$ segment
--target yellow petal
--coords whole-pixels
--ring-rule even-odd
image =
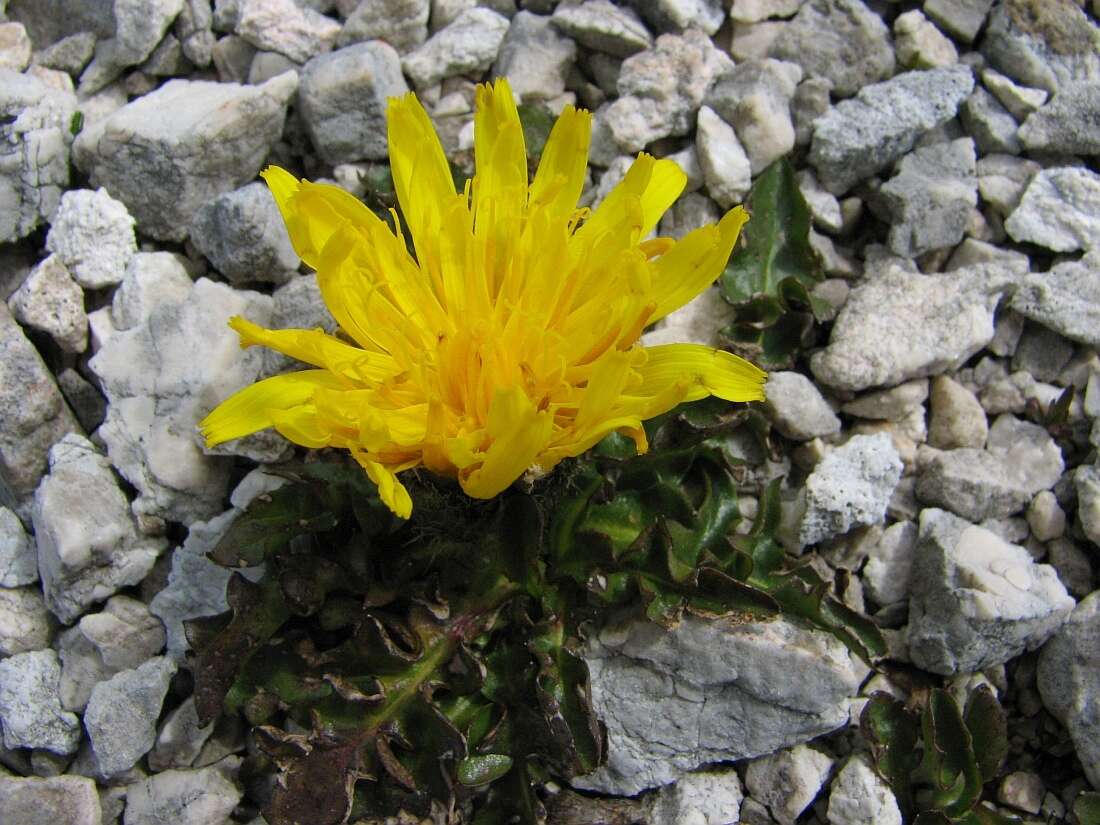
[[[690,232],[654,262],[652,288],[657,307],[649,321],[655,321],[686,304],[713,283],[723,271],[742,228],[750,217],[743,207],[738,206],[726,213],[717,226],[709,225]]]
[[[423,266],[428,266],[433,258],[434,243],[433,230],[439,226],[441,210],[456,198],[453,179],[442,145],[427,113],[413,93],[390,99],[387,114],[389,156],[396,195],[412,236],[418,259]]]
[[[687,384],[687,392],[683,400],[690,401],[713,395],[726,400],[743,402],[764,400],[764,386],[767,376],[765,372],[744,359],[730,353],[701,345],[685,343],[646,347],[647,360],[639,369],[643,380],[641,385],[633,394],[640,396],[656,396],[681,383]]]
[[[591,217],[578,232],[579,237],[600,235],[625,221],[636,222],[640,240],[655,227],[664,213],[681,194],[686,184],[686,174],[675,162],[667,159],[656,160],[651,156],[641,152],[624,177],[600,204]],[[631,202],[636,202],[640,208],[637,218],[630,207]]]
[[[342,385],[338,378],[324,370],[308,370],[272,377],[244,388],[223,402],[200,422],[199,427],[208,447],[248,435],[275,425],[274,415],[309,403],[318,389],[324,388],[339,389]]]
[[[486,200],[507,200],[507,218],[513,221],[511,230],[518,230],[518,215],[514,213],[522,206],[527,194],[527,160],[522,127],[509,84],[505,78],[498,78],[494,84],[482,84],[477,87],[474,127],[475,174],[473,190],[475,214],[480,216],[479,206]]]
[[[532,208],[544,207],[560,219],[568,218],[575,209],[584,184],[591,133],[591,113],[567,105],[556,121],[545,144],[536,174],[530,188],[530,204]]]
[[[296,359],[350,379],[379,382],[398,374],[401,370],[392,357],[384,353],[367,351],[344,342],[320,329],[308,330],[291,329],[283,330],[271,330],[263,328],[239,316],[230,319],[229,326],[239,333],[242,347],[263,345]]]
[[[398,517],[407,519],[411,516],[412,506],[411,498],[407,490],[402,483],[398,480],[394,471],[385,465],[370,458],[369,454],[361,450],[353,448],[351,450],[353,456],[366,472],[369,478],[377,485],[381,499]]]
[[[460,483],[466,493],[475,498],[491,498],[504,490],[532,465],[549,440],[552,433],[553,419],[548,413],[538,411],[520,387],[497,388],[490,406],[487,430],[494,441],[485,453],[481,467],[465,476],[459,476]]]

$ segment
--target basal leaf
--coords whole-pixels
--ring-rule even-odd
[[[793,168],[787,159],[780,159],[767,168],[754,182],[747,201],[752,218],[746,228],[744,245],[735,250],[720,281],[725,298],[736,305],[759,295],[781,296],[780,285],[785,279],[792,278],[808,286],[820,279],[820,267],[808,240],[811,218],[808,207],[795,181]]]
[[[989,782],[996,778],[1008,753],[1007,716],[988,686],[982,685],[970,693],[967,702],[964,717],[966,726],[973,740],[973,750],[983,782]]]

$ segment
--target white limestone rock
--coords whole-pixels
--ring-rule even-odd
[[[769,56],[799,64],[807,76],[820,75],[830,80],[837,97],[847,97],[872,84],[889,78],[895,71],[895,57],[887,27],[880,16],[869,9],[862,0],[807,0],[789,23],[784,24],[769,51]]]
[[[1095,464],[1079,466],[1073,474],[1074,486],[1077,494],[1078,504],[1078,522],[1086,537],[1096,546],[1100,548],[1100,466]]]
[[[862,582],[867,595],[880,606],[887,606],[901,602],[908,598],[914,554],[918,533],[916,525],[910,521],[899,521],[883,531],[878,541],[871,545],[867,562],[862,571]]]
[[[3,743],[6,748],[28,748],[43,749],[59,755],[67,755],[76,752],[81,738],[80,718],[62,709],[59,699],[58,690],[60,667],[56,651],[46,649],[16,654],[0,661],[0,719],[3,729]]]
[[[179,257],[169,252],[138,252],[131,258],[119,287],[115,290],[109,310],[112,331],[128,330],[147,322],[157,307],[182,304],[187,300],[193,287],[192,280]]]
[[[1059,630],[1043,647],[1039,656],[1036,677],[1037,686],[1045,706],[1062,724],[1069,733],[1084,771],[1093,787],[1100,787],[1100,704],[1095,700],[1100,693],[1100,592],[1094,592],[1079,603]]]
[[[359,42],[378,40],[384,41],[398,51],[404,53],[422,44],[428,37],[428,22],[431,9],[430,0],[389,0],[383,3],[376,0],[361,0],[345,21],[335,45],[340,48]]]
[[[892,252],[898,256],[911,258],[933,250],[956,245],[964,237],[971,212],[977,204],[976,152],[973,139],[962,138],[957,140],[919,148],[902,158],[897,167],[897,174],[884,184],[878,194],[892,222],[888,243]]]
[[[893,28],[898,62],[906,68],[925,69],[954,65],[958,60],[958,53],[953,43],[930,21],[918,10],[914,9],[898,16],[894,21]]]
[[[116,595],[110,598],[102,611],[83,616],[77,624],[63,633],[58,646],[62,664],[60,689],[62,704],[68,710],[83,711],[95,685],[110,678],[121,671],[136,668],[162,651],[167,640],[161,620],[151,615],[149,608],[142,602],[124,595]]]
[[[104,186],[125,204],[143,233],[159,240],[183,241],[195,210],[219,195],[254,179],[282,132],[287,105],[297,90],[297,75],[289,71],[259,86],[175,79],[85,127],[74,143],[74,162],[88,176],[93,186]]]
[[[1007,542],[990,531],[938,509],[925,509],[920,516],[920,533],[911,580],[911,595],[907,638],[911,660],[923,669],[943,675],[972,672],[1003,663],[1041,645],[1058,630],[1075,606],[1051,566],[1036,564],[1025,548]]]
[[[257,378],[264,359],[256,349],[241,351],[237,335],[227,325],[230,316],[241,315],[262,326],[270,325],[273,299],[257,293],[236,290],[203,278],[196,282],[181,302],[170,301],[154,306],[147,318],[132,328],[116,331],[89,362],[110,402],[107,418],[99,431],[113,463],[140,493],[133,506],[136,514],[192,523],[219,513],[228,480],[229,466],[223,458],[204,455],[195,426],[214,406]]]
[[[858,753],[850,757],[831,782],[827,816],[830,825],[902,825],[902,816],[895,796],[890,787],[875,771],[866,754]]]
[[[32,43],[23,24],[16,22],[0,22],[0,68],[21,72],[25,70],[30,62],[32,51]]]
[[[30,234],[40,223],[51,219],[70,180],[69,165],[72,117],[77,107],[76,96],[70,91],[63,91],[34,76],[0,68],[0,243],[16,241]]]
[[[942,28],[963,43],[971,43],[979,32],[994,1],[995,0],[924,0],[923,11]]]
[[[9,306],[13,315],[20,323],[50,335],[64,351],[76,354],[82,353],[88,346],[88,322],[84,307],[84,293],[55,253],[49,256],[38,264],[20,287],[9,299]]]
[[[21,825],[104,825],[99,797],[94,781],[90,778],[70,775],[47,777],[21,777],[0,775],[0,808],[12,822]]]
[[[239,0],[234,32],[259,50],[277,52],[298,63],[303,63],[315,56],[332,48],[342,29],[338,22],[292,0]]]
[[[696,123],[696,113],[716,79],[733,68],[733,62],[699,30],[688,30],[682,35],[665,34],[660,36],[653,47],[627,58],[622,62],[617,81],[617,90],[620,98],[609,105],[606,117],[620,148],[624,153],[633,155],[650,143],[663,137],[689,134]],[[641,120],[640,124],[633,129],[628,126],[630,119]]]
[[[867,671],[834,636],[777,619],[771,622],[739,624],[688,617],[670,631],[646,620],[604,628],[587,653],[595,712],[608,725],[608,764],[591,774],[572,780],[575,786],[606,793],[629,795],[667,783],[702,764],[717,761],[730,761],[772,752],[847,723],[847,701],[857,690]],[[750,727],[737,722],[746,718],[755,720]],[[797,681],[786,677],[793,671],[802,675]]]
[[[409,90],[402,74],[400,57],[392,46],[379,40],[351,45],[311,59],[303,68],[298,100],[300,111],[312,144],[327,163],[336,164],[362,160],[385,160],[388,155],[386,132],[386,109],[388,99],[405,94]]]
[[[989,431],[985,412],[974,393],[947,375],[940,375],[933,379],[931,385],[928,443],[933,447],[944,450],[963,448],[983,449]]]
[[[751,187],[751,163],[733,128],[708,106],[701,106],[697,117],[696,148],[706,187],[711,197],[722,207],[729,208],[741,202]]]
[[[1005,220],[1005,230],[1012,239],[1019,242],[1030,242],[1056,252],[1070,252],[1093,249],[1100,237],[1100,175],[1088,169],[1075,167],[1061,167],[1042,170],[1032,178],[1018,206]]]
[[[1090,252],[1077,261],[1070,260],[1056,264],[1048,272],[1030,274],[1024,279],[1012,296],[1010,306],[1018,313],[1068,338],[1093,347],[1100,347],[1100,252]]]
[[[884,169],[911,150],[922,135],[951,119],[974,88],[974,79],[970,69],[964,65],[929,70],[905,72],[883,82],[861,87],[856,97],[837,104],[815,122],[813,139],[808,159],[825,188],[838,195],[847,191],[856,183]]]
[[[107,461],[86,438],[70,433],[49,451],[50,472],[35,492],[33,518],[41,578],[47,606],[65,624],[73,622],[93,603],[105,600],[121,588],[138,583],[149,571],[163,548],[162,540],[143,537],[137,530],[126,498],[120,489]]]
[[[892,386],[911,379],[936,374],[961,365],[994,338],[993,314],[1001,295],[1017,282],[1024,273],[993,264],[982,264],[943,275],[925,275],[894,259],[883,262],[878,273],[853,289],[838,316],[827,347],[811,356],[811,368],[816,378],[827,385],[853,391],[882,386]]]
[[[831,435],[840,431],[841,423],[832,408],[811,380],[799,372],[777,371],[769,374],[766,387],[766,398],[764,409],[778,432],[788,438],[798,441],[807,441],[814,438]]]
[[[853,528],[882,522],[889,502],[902,473],[903,463],[889,436],[883,432],[872,435],[859,435],[824,456],[807,479],[803,493],[805,506],[798,531],[798,546],[803,547],[847,532]]]
[[[296,275],[300,261],[292,245],[283,219],[271,193],[264,183],[256,182],[219,196],[196,212],[190,228],[191,241],[219,272],[235,285],[257,282],[284,284]]]
[[[691,822],[700,825],[724,825],[738,822],[743,794],[740,780],[736,771],[729,770],[706,770],[684,774],[677,782],[662,787],[653,802],[650,812],[652,825],[684,825]]]
[[[53,632],[51,617],[38,587],[0,588],[0,656],[7,656],[42,649],[49,646]]]
[[[781,825],[793,825],[800,815],[812,802],[824,785],[833,765],[833,759],[824,753],[804,745],[799,745],[750,762],[745,770],[746,785],[753,799],[766,805],[774,818]]]
[[[162,825],[167,822],[176,825],[208,825],[227,821],[243,795],[242,791],[220,766],[214,766],[196,770],[167,770],[127,786],[125,825]]]
[[[981,76],[983,84],[1018,121],[1023,121],[1046,102],[1049,96],[1048,92],[1042,89],[1036,89],[1018,85],[1009,78],[991,68],[982,69]]]
[[[100,683],[92,690],[83,718],[93,750],[98,774],[106,779],[129,770],[153,747],[156,737],[156,722],[171,679],[178,667],[175,661],[167,657],[158,657],[147,661],[136,668],[119,672],[108,680]]]
[[[991,11],[979,48],[990,65],[1024,86],[1041,88],[1054,93],[1064,84],[1076,81],[1100,81],[1100,58],[1095,45],[1100,39],[1100,30],[1079,7],[1071,3],[1042,3],[1044,13],[1033,16],[1015,4],[998,3]]]
[[[445,28],[435,33],[424,43],[403,58],[402,67],[417,89],[423,89],[449,77],[465,74],[479,74],[489,68],[495,60],[509,26],[508,19],[490,9],[477,7],[466,10]]]
[[[493,76],[507,78],[514,94],[520,101],[549,101],[564,94],[568,76],[576,58],[577,48],[573,40],[561,34],[549,17],[523,10],[512,18],[507,32],[501,44],[492,72]]]
[[[0,463],[5,467],[5,480],[22,505],[45,473],[49,449],[67,433],[79,431],[79,426],[63,399],[52,374],[4,304],[0,306]]]
[[[721,75],[707,94],[706,101],[725,121],[732,125],[751,162],[752,175],[757,175],[777,159],[789,153],[795,145],[795,130],[790,109],[790,102],[803,75],[802,69],[795,63],[769,59],[741,62]]]
[[[1029,116],[1019,128],[1019,137],[1025,147],[1032,152],[1044,152],[1074,155],[1094,155],[1100,153],[1100,137],[1090,125],[1100,118],[1100,82],[1074,82],[1063,84],[1051,100]]]
[[[198,522],[191,525],[186,541],[174,550],[167,585],[153,597],[149,605],[151,613],[162,620],[166,630],[167,646],[166,654],[178,661],[182,661],[188,649],[183,622],[192,619],[217,615],[227,610],[226,589],[233,571],[215,564],[206,555],[216,544],[240,512],[234,509],[226,512],[207,522]]]
[[[13,588],[34,583],[38,580],[37,554],[33,541],[26,533],[18,516],[11,510],[5,507],[0,507],[0,587]]]
[[[71,190],[64,194],[46,239],[46,248],[55,254],[80,285],[90,289],[99,289],[119,284],[128,264],[137,249],[134,231],[134,221],[123,203],[111,197],[107,190],[101,187],[96,190]]]
[[[139,3],[129,2],[114,2],[113,7],[114,32],[112,36],[97,41],[93,59],[81,74],[80,91],[82,96],[89,96],[107,86],[128,68],[139,65],[153,54],[184,5],[184,0],[145,0]]]
[[[649,48],[653,43],[652,36],[634,11],[614,4],[608,0],[587,0],[579,5],[561,4],[556,7],[552,16],[553,24],[585,48],[619,57],[626,57]]]
[[[173,768],[185,768],[190,767],[213,732],[215,723],[211,722],[205,726],[200,727],[193,695],[189,697],[167,715],[159,730],[155,746],[148,754],[148,764],[151,769],[158,772]]]

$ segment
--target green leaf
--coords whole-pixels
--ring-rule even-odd
[[[820,268],[809,242],[811,218],[808,207],[795,182],[793,167],[786,159],[780,159],[767,168],[755,181],[748,197],[748,208],[752,217],[744,231],[746,243],[734,252],[720,282],[723,293],[730,302],[736,304],[748,301],[759,295],[782,297],[781,285],[787,278],[808,286],[821,279]]]
[[[903,814],[908,816],[914,810],[912,775],[920,762],[920,755],[916,748],[918,739],[918,725],[916,717],[906,709],[904,703],[883,692],[876,692],[870,697],[860,717],[860,729],[865,740],[869,743],[877,772],[883,777],[893,790]]]
[[[470,756],[461,761],[458,765],[457,774],[458,781],[463,785],[471,787],[485,785],[497,780],[506,774],[512,768],[513,759],[507,755],[491,753]]]
[[[982,788],[981,776],[973,749],[972,739],[955,700],[946,690],[932,689],[922,717],[926,764],[935,784],[934,792],[935,806],[941,807],[948,816],[961,816],[978,802]]]
[[[1100,825],[1100,792],[1086,791],[1079,794],[1073,804],[1073,813],[1077,818],[1080,825]]]
[[[266,579],[260,584],[253,584],[239,574],[233,574],[227,588],[227,599],[233,616],[223,631],[197,650],[191,668],[195,681],[195,705],[200,722],[203,726],[216,718],[221,711],[223,702],[240,669],[278,630],[290,614],[277,583]]]
[[[335,516],[309,486],[291,483],[269,493],[260,494],[248,507],[245,512],[234,521],[209,555],[217,564],[228,567],[247,567],[259,565],[270,555],[287,547],[293,537],[306,533],[321,532],[332,529],[336,523]]]
[[[996,778],[1008,753],[1007,724],[1007,716],[988,686],[981,685],[968,696],[964,717],[966,726],[973,740],[973,749],[983,783],[991,781]]]

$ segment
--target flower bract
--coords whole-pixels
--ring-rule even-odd
[[[425,110],[412,94],[389,101],[388,141],[392,175],[405,226],[393,212],[388,223],[340,187],[299,180],[280,167],[263,171],[299,256],[315,271],[323,298],[340,328],[335,336],[320,330],[268,330],[237,316],[231,322],[243,346],[264,345],[311,365],[311,369],[271,377],[247,387],[221,404],[199,424],[209,446],[272,427],[297,445],[347,449],[374,481],[384,502],[399,516],[409,517],[413,502],[396,474],[417,466],[457,479],[466,494],[479,498],[495,497],[529,469],[548,471],[563,459],[581,454],[613,431],[630,436],[640,452],[648,449],[642,422],[685,402],[712,395],[732,401],[763,400],[764,372],[736,355],[693,343],[645,347],[637,342],[646,327],[692,300],[719,276],[749,215],[740,206],[678,240],[647,237],[684,188],[687,178],[674,162],[640,154],[623,179],[593,212],[576,207],[585,181],[591,114],[566,105],[550,134],[534,177],[529,183],[523,128],[507,81],[478,87],[474,128],[475,176],[458,192],[442,147]]]

